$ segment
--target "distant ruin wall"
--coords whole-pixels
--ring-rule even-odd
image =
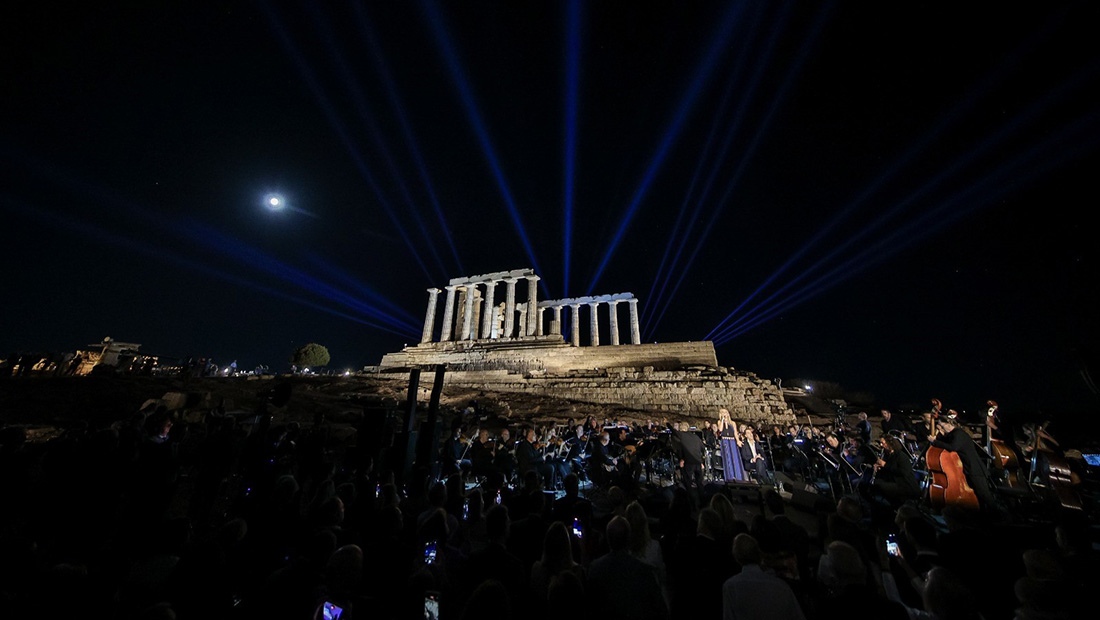
[[[450,342],[428,343],[406,348],[401,352],[386,354],[381,361],[381,367],[424,367],[447,363],[449,370],[509,370],[517,372],[542,372],[552,374],[563,374],[573,371],[596,370],[621,367],[638,369],[649,367],[659,370],[671,370],[689,366],[717,366],[716,354],[710,341],[654,344],[584,347],[575,347],[563,342],[559,335],[539,336],[535,342]]]
[[[560,375],[538,373],[524,374],[504,370],[446,371],[444,386],[537,395],[600,405],[617,405],[642,412],[639,417],[680,417],[715,420],[720,407],[728,408],[734,419],[768,424],[793,422],[794,416],[775,385],[752,374],[722,367],[663,371],[647,367],[642,369],[613,368],[596,371],[574,371]],[[430,385],[434,378],[434,372],[424,372],[421,377],[422,385]]]

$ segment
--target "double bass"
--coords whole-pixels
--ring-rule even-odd
[[[937,511],[949,505],[976,511],[980,508],[977,496],[967,482],[961,459],[958,454],[930,445],[925,456],[927,469],[931,479],[929,486],[929,503]],[[937,435],[936,422],[943,404],[937,399],[932,399],[933,406],[930,427],[932,436]]]

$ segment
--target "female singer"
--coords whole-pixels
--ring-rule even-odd
[[[730,418],[729,410],[721,408],[719,412],[719,417],[717,427],[717,434],[721,437],[723,469],[728,481],[731,478],[738,481],[747,481],[748,477],[745,472],[740,453],[740,447],[742,443],[736,424]]]

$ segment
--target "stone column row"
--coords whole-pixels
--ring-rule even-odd
[[[495,289],[498,280],[484,282],[486,288],[484,298],[477,301],[478,283],[470,283],[464,286],[450,285],[445,287],[446,293],[444,312],[440,341],[460,340],[471,340],[481,338],[493,338]],[[504,278],[506,286],[503,328],[498,337],[529,337],[543,335],[542,310],[538,308],[537,287],[540,277],[526,276],[528,283],[528,299],[526,307],[535,311],[526,312],[517,327],[515,322],[517,309],[515,299],[516,278]],[[439,289],[428,289],[429,299],[421,343],[431,342],[434,330]],[[456,289],[463,289],[465,296],[460,318],[461,322],[456,331],[454,323]],[[475,312],[475,301],[478,302],[478,310],[484,309],[480,317],[480,331]]]
[[[600,304],[607,303],[609,308],[611,344],[616,347],[621,344],[617,306],[621,301],[627,301],[629,305],[629,312],[631,336],[631,342],[636,345],[641,341],[637,303],[638,299],[615,299],[604,302],[587,302],[590,309],[589,325],[590,337],[590,346],[599,346],[599,323],[598,308]],[[582,304],[568,304],[572,311],[571,329],[570,340],[573,346],[580,346],[580,309]],[[564,336],[561,323],[561,306],[550,306],[554,313],[551,323],[551,333]]]

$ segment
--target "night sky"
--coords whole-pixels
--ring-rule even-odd
[[[770,377],[809,378],[872,392],[887,406],[922,405],[935,396],[951,408],[975,410],[992,397],[1008,410],[1092,416],[1100,403],[1090,381],[1100,381],[1097,321],[1097,173],[1100,155],[1100,4],[1081,3],[890,3],[501,2],[267,3],[228,1],[124,3],[119,7],[10,1],[1,9],[0,190],[4,267],[0,273],[0,352],[72,350],[107,336],[142,344],[146,353],[285,368],[290,350],[312,340],[329,346],[333,368],[360,367],[419,339],[428,288],[460,276],[534,266],[543,278],[542,298],[629,291],[642,298],[645,339],[658,342],[706,339],[734,309],[752,314],[718,342],[719,363]],[[271,191],[284,195],[291,208],[271,213],[261,202]]]

